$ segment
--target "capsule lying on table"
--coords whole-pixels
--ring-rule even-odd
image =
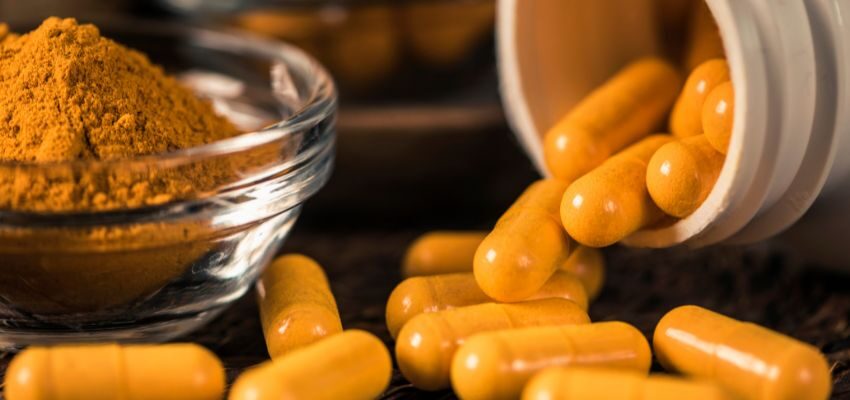
[[[613,399],[644,400],[733,400],[733,398],[718,386],[710,382],[693,380],[657,374],[648,376],[641,372],[603,368],[573,367],[566,368],[557,367],[547,369],[535,375],[524,388],[521,400],[590,400]]]
[[[409,277],[468,272],[472,272],[472,264],[475,252],[488,233],[484,231],[435,231],[426,233],[415,240],[408,248],[405,255],[402,268],[402,276]]]
[[[272,358],[279,357],[290,351],[312,343],[326,336],[341,332],[342,327],[336,303],[323,270],[314,260],[300,254],[292,254],[279,257],[266,269],[257,284],[261,320],[267,348]]]
[[[4,391],[5,397],[10,400],[107,399],[155,399],[216,400],[221,398],[224,392],[225,378],[223,366],[216,356],[201,346],[189,344],[135,345],[101,344],[27,348],[15,357],[10,364],[5,376]]]
[[[407,251],[402,270],[403,276],[410,277],[472,272],[474,256],[477,249],[489,232],[483,231],[435,231],[424,234],[413,242]],[[582,246],[576,246],[567,259],[559,268],[576,276],[583,283],[589,299],[595,298],[598,294],[604,281],[605,267],[604,257],[599,249]],[[556,197],[555,202],[561,201]]]
[[[387,302],[386,311],[386,322],[389,331],[394,339],[403,325],[412,318],[419,314],[490,302],[494,301],[478,287],[474,277],[470,272],[465,274],[449,274],[409,278],[398,285],[391,294]],[[528,300],[551,298],[562,298],[573,301],[583,310],[587,310],[588,302],[587,295],[581,282],[570,273],[562,271],[556,271],[550,278],[543,287]]]
[[[570,324],[587,324],[590,320],[586,313],[572,301],[561,299],[544,299],[508,304],[489,303],[457,308],[438,312],[421,314],[413,318],[401,329],[396,342],[396,360],[403,375],[416,387],[425,390],[438,390],[449,386],[451,360],[458,346],[472,335],[495,330],[534,326]]]
[[[595,299],[599,294],[605,281],[605,270],[606,268],[604,255],[600,249],[578,245],[568,258],[567,262],[560,267],[561,270],[571,273],[581,281],[585,289],[589,300]]]
[[[347,330],[296,350],[279,359],[266,362],[248,370],[238,377],[231,390],[229,400],[334,400],[338,399],[365,400],[374,399],[384,391],[389,384],[392,372],[392,364],[390,356],[384,344],[372,334],[358,330]]]
[[[667,313],[660,321],[655,330],[653,344],[657,359],[666,369],[701,378],[713,380],[741,398],[749,400],[823,400],[829,398],[832,380],[826,359],[815,347],[757,325],[736,320],[697,306],[681,306]]]
[[[488,400],[515,399],[519,397],[524,386],[535,373],[549,367],[570,366],[587,366],[633,370],[647,374],[651,361],[651,354],[648,343],[642,333],[630,325],[620,322],[603,322],[593,324],[562,326],[549,326],[497,331],[479,334],[467,340],[457,351],[451,364],[451,382],[456,394],[463,400]]]
[[[540,289],[554,272],[568,260],[571,246],[569,238],[558,220],[558,209],[561,198],[567,187],[567,183],[552,179],[538,181],[529,186],[524,192],[499,220],[491,233],[485,238],[476,251],[473,264],[475,278],[480,288],[490,297],[498,301],[511,302],[527,299]]]

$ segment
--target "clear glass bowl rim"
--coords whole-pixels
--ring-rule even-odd
[[[232,155],[283,140],[293,134],[315,126],[335,113],[337,105],[337,92],[331,76],[321,64],[309,55],[295,46],[232,29],[210,29],[197,26],[130,18],[109,18],[92,17],[79,19],[81,23],[94,23],[100,30],[139,34],[174,35],[187,39],[188,43],[214,49],[218,51],[248,54],[282,62],[291,67],[290,71],[306,82],[309,89],[299,108],[293,109],[290,115],[266,128],[203,145],[164,153],[112,160],[79,160],[45,163],[0,161],[0,168],[31,169],[72,168],[130,168],[154,164],[165,168],[213,157]],[[66,217],[100,215],[117,217],[130,211],[135,215],[151,213],[159,214],[182,201],[178,201],[160,206],[126,209],[61,213],[45,213],[0,209],[0,227],[6,218],[46,217],[55,222]],[[335,140],[318,140],[300,149],[298,153],[277,168],[288,168],[287,176],[298,175],[311,166],[311,160],[334,144]],[[19,24],[38,25],[32,22],[10,21],[10,27]],[[197,202],[205,199],[192,199],[185,202]]]

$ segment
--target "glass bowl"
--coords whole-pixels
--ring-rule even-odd
[[[117,161],[81,161],[51,164],[0,163],[0,190],[12,190],[10,204],[0,204],[0,346],[16,346],[38,343],[100,341],[162,341],[179,336],[209,321],[250,288],[266,263],[275,254],[299,215],[301,205],[324,185],[332,170],[335,139],[336,92],[331,79],[322,67],[308,55],[288,45],[244,35],[147,22],[148,21],[95,21],[103,35],[148,54],[150,58],[213,102],[216,110],[250,133],[202,146],[164,154]],[[88,198],[114,207],[92,213],[73,200],[94,179],[117,188]],[[51,199],[71,199],[40,210],[32,199],[49,192]],[[34,26],[15,24],[16,31],[26,31]]]

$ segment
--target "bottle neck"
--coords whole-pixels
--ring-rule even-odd
[[[702,206],[691,215],[666,228],[641,232],[629,239],[628,244],[640,246],[665,247],[681,243],[696,246],[702,246],[727,241],[735,235],[751,231],[752,225],[764,217],[789,208],[789,199],[797,189],[798,173],[807,157],[810,140],[823,138],[812,136],[816,110],[818,67],[812,30],[804,2],[775,2],[728,0],[706,0],[721,32],[735,90],[735,118],[732,136],[723,170],[713,190]],[[756,232],[756,236],[770,236],[777,232],[762,228]],[[785,219],[796,220],[795,212],[786,212]]]
[[[847,3],[835,0],[803,1],[811,33],[815,72],[807,84],[814,86],[813,115],[807,143],[803,135],[798,134],[798,146],[805,149],[804,155],[788,187],[770,207],[765,209],[739,233],[728,241],[735,242],[754,242],[779,233],[798,221],[825,189],[828,176],[835,188],[846,187],[850,176],[850,163],[844,161],[845,157],[836,158],[836,154],[842,154],[841,145],[847,146],[846,150],[850,152],[850,120],[842,110],[846,110],[848,78],[850,74],[841,65],[849,65],[846,60],[848,54],[846,50],[850,39],[850,30],[841,23],[841,5],[845,16],[849,10]],[[797,98],[792,90],[787,96],[792,103],[805,101]],[[796,117],[799,113],[796,108],[790,108],[788,113]]]
[[[825,92],[831,96],[834,106],[831,113],[825,117],[825,122],[830,122],[830,126],[824,128],[829,128],[835,130],[835,137],[833,145],[834,151],[829,158],[834,160],[824,190],[828,192],[842,191],[850,193],[850,157],[845,156],[850,153],[850,113],[846,112],[850,107],[850,25],[840,23],[850,17],[850,5],[846,1],[836,0],[817,0],[809,3],[810,14],[817,18],[818,23],[813,25],[818,38],[819,48],[823,58],[830,61],[825,67],[831,67],[822,78]]]

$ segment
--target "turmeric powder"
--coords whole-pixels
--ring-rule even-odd
[[[0,136],[0,162],[46,163],[79,160],[114,160],[154,154],[201,145],[236,135],[238,130],[225,119],[215,114],[210,106],[154,65],[143,55],[102,37],[94,25],[79,25],[74,19],[49,18],[31,33],[4,40],[0,46]],[[194,188],[211,186],[209,171],[196,171],[192,176],[122,176],[105,178],[88,174],[76,177],[15,176],[0,180],[0,208],[33,211],[88,211],[150,205],[189,195]]]
[[[101,36],[98,28],[69,19],[49,18],[30,34],[13,35],[4,24],[0,29],[0,211],[51,213],[83,213],[122,210],[199,197],[245,175],[245,170],[268,160],[252,160],[247,166],[216,158],[169,168],[156,163],[124,168],[122,161],[206,144],[237,135],[239,131],[224,118],[215,114],[210,103],[199,99],[142,54]],[[156,292],[185,271],[216,246],[218,234],[204,221],[156,221],[122,226],[49,228],[0,226],[0,299],[17,309],[44,315],[97,311],[122,305]]]

